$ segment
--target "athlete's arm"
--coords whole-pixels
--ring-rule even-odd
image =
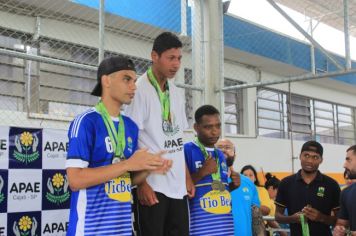
[[[195,195],[195,186],[191,176],[188,168],[186,164],[185,166],[186,178],[186,186],[188,198],[193,198]]]
[[[106,182],[127,172],[130,171],[151,170],[152,171],[157,169],[163,165],[164,161],[158,154],[152,154],[147,152],[147,150],[139,150],[134,153],[132,157],[126,160],[113,164],[106,166],[94,168],[78,168],[68,167],[66,171],[68,176],[69,185],[72,191],[76,191],[97,185]]]
[[[208,157],[210,158],[206,159],[203,165],[196,173],[192,173],[191,176],[192,181],[196,184],[202,179],[206,176],[216,172],[217,170],[217,166],[216,162],[214,158]]]
[[[300,223],[300,216],[301,212],[298,212],[290,216],[288,216],[284,215],[284,213],[285,207],[284,207],[277,205],[276,204],[275,220],[279,223]]]
[[[137,193],[138,199],[141,205],[147,206],[151,206],[159,202],[155,192],[154,192],[152,188],[146,181],[147,180],[143,180],[143,181],[141,184],[137,186]]]
[[[163,160],[163,164],[162,166],[157,168],[156,170],[152,171],[147,170],[131,172],[132,181],[132,185],[138,185],[142,183],[146,180],[147,176],[151,173],[160,174],[166,174],[172,166],[172,160],[164,159]],[[158,155],[165,153],[166,152],[160,152]]]
[[[334,215],[327,215],[322,213],[316,209],[308,206],[305,206],[302,211],[307,218],[313,221],[317,221],[328,225],[334,225],[336,221],[336,216]]]

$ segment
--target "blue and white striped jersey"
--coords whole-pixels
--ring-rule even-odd
[[[124,175],[99,185],[77,191],[72,193],[71,201],[69,225],[67,235],[132,235],[131,204],[131,183],[129,175]],[[106,166],[112,164],[114,154],[109,135],[101,115],[93,108],[75,118],[71,125],[68,133],[69,141],[69,145],[66,164],[66,168],[72,167],[77,168],[92,168]],[[136,151],[137,147],[138,130],[137,126],[130,118],[123,116],[125,127],[125,133],[126,145],[124,151],[124,155],[127,159]],[[117,129],[118,127],[118,118],[112,118]]]
[[[213,180],[211,175],[206,176],[197,183],[196,184],[196,190],[195,197],[189,200],[190,218],[190,235],[234,235],[233,219],[231,209],[231,198],[228,189],[227,173],[228,169],[223,154],[219,149],[215,152],[213,148],[205,148],[212,157],[219,159],[221,180],[225,187],[225,191],[213,190],[211,184]],[[191,174],[198,172],[199,168],[201,168],[205,160],[204,156],[199,147],[193,141],[184,145],[184,152],[187,166]],[[219,155],[216,157],[216,153]]]

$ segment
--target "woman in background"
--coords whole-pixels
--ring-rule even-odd
[[[254,167],[250,165],[246,165],[241,169],[240,173],[248,177],[256,186],[258,193],[259,198],[261,205],[260,209],[262,213],[263,216],[266,216],[270,214],[271,210],[274,204],[271,200],[267,191],[264,187],[265,186],[261,185],[257,177],[257,173]]]
[[[266,181],[265,183],[265,187],[268,193],[271,200],[273,203],[277,195],[279,185],[281,181],[275,176],[270,173],[267,173],[265,176]],[[274,228],[288,228],[288,225],[286,225],[286,227],[281,226],[274,220],[272,221],[268,221],[267,223],[269,227]],[[275,215],[275,211],[276,209],[275,204],[272,204],[271,210],[269,216],[274,217]],[[285,236],[288,234],[285,232],[276,232],[272,235],[278,235]]]

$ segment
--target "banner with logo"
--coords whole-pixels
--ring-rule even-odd
[[[0,126],[0,236],[9,235],[21,236],[58,235],[65,235],[67,230],[69,213],[70,195],[71,193],[68,184],[68,180],[64,168],[68,144],[67,131],[50,129],[39,129],[15,127],[6,127]]]

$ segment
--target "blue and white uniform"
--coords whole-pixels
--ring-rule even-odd
[[[131,180],[128,174],[121,176],[102,184],[72,192],[71,201],[69,225],[67,235],[132,235],[131,206]],[[113,161],[114,153],[108,132],[101,115],[94,107],[80,115],[72,122],[68,133],[69,141],[69,146],[66,164],[66,168],[92,168],[110,165]],[[123,116],[125,128],[125,133],[126,145],[124,151],[124,155],[127,159],[137,150],[138,127],[130,118]],[[116,129],[118,129],[119,118],[112,118]]]
[[[227,179],[228,170],[223,153],[219,150],[214,151],[214,148],[206,148],[207,152],[214,158],[219,158],[221,180],[225,187],[226,191],[213,190],[211,186],[213,179],[211,175],[206,176],[197,183],[196,184],[196,190],[195,197],[189,200],[190,214],[190,235],[234,235],[233,220],[231,210],[231,201],[230,194],[228,190]],[[184,152],[187,166],[191,174],[196,173],[202,166],[205,161],[205,158],[197,143],[191,142],[184,145]],[[218,157],[215,156],[217,152]]]

